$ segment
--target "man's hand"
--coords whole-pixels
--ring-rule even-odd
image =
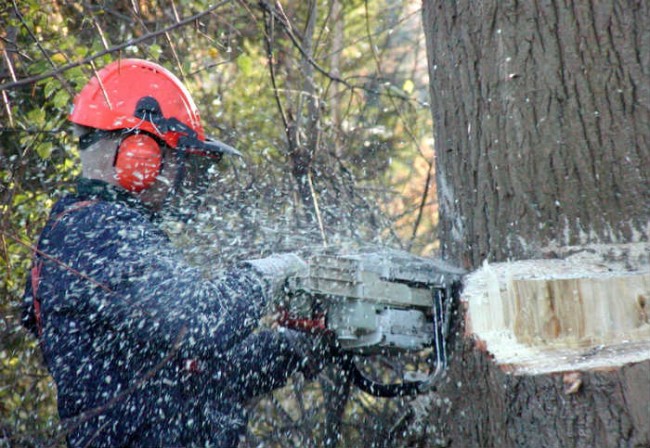
[[[268,305],[274,307],[284,299],[285,293],[284,288],[287,278],[294,276],[307,275],[309,268],[306,262],[294,253],[287,253],[285,254],[275,254],[265,258],[244,261],[243,265],[251,268],[262,276],[268,287]]]

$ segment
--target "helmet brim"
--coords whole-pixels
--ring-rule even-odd
[[[213,138],[205,136],[207,137],[203,143],[203,147],[208,148],[208,153],[214,153],[225,154],[231,156],[243,157],[243,154],[231,146]]]
[[[208,137],[204,140],[200,140],[191,136],[181,136],[178,140],[176,147],[177,150],[183,150],[195,155],[210,157],[219,158],[223,155],[243,157],[242,153],[231,146],[213,138]]]

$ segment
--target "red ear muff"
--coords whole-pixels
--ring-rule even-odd
[[[156,140],[150,136],[145,134],[134,134],[128,136],[121,141],[116,155],[115,164],[116,177],[120,185],[129,191],[138,192],[150,187],[155,181],[160,172],[162,161],[162,156],[160,148]]]

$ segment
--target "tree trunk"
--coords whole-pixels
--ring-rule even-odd
[[[647,255],[650,230],[650,5],[641,1],[543,1],[539,2],[446,0],[423,0],[423,20],[429,60],[432,111],[435,123],[436,166],[439,201],[442,256],[471,270],[487,260],[491,262],[568,256],[576,245],[639,243]],[[418,399],[428,402],[428,416],[414,432],[413,445],[469,447],[650,446],[650,357],[618,358],[593,366],[582,364],[572,369],[561,364],[536,373],[494,357],[495,349],[470,323],[481,316],[465,296],[453,356],[447,377],[435,395]],[[632,298],[639,306],[642,351],[647,354],[647,291]],[[591,345],[582,343],[571,356],[583,357],[608,346],[608,342]],[[521,315],[504,324],[503,331],[514,331]],[[512,335],[518,344],[541,334]],[[647,256],[633,269],[648,273]],[[606,268],[610,260],[606,255],[599,260]],[[559,335],[562,322],[554,324]],[[486,292],[486,302],[494,299]],[[549,356],[542,350],[536,356]]]
[[[445,255],[474,268],[486,258],[491,261],[536,256],[545,247],[603,242],[608,243],[648,239],[650,140],[650,3],[642,1],[586,1],[580,0],[529,2],[487,0],[482,2],[425,0],[423,21],[428,45],[432,109],[435,123],[441,238]]]
[[[534,375],[513,375],[496,366],[487,352],[478,349],[468,338],[455,348],[457,355],[452,363],[447,377],[449,381],[439,388],[438,397],[428,402],[428,417],[410,446],[433,447],[500,447],[550,448],[644,447],[650,446],[650,378],[650,360],[628,364],[614,369]]]

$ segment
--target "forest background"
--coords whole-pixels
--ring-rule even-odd
[[[63,440],[55,406],[55,387],[42,364],[37,342],[20,327],[20,303],[33,245],[53,202],[71,189],[79,168],[75,142],[66,119],[76,92],[104,65],[119,58],[136,57],[157,61],[180,77],[198,105],[206,131],[242,151],[246,157],[211,168],[207,177],[193,180],[203,187],[201,196],[189,203],[178,203],[165,225],[191,260],[208,272],[241,258],[291,250],[306,254],[326,250],[388,245],[430,257],[437,249],[432,120],[428,102],[427,65],[419,2],[350,0],[260,1],[112,0],[108,1],[10,0],[0,6],[0,350],[0,445],[54,446]],[[403,399],[381,400],[350,390],[344,414],[332,417],[325,392],[335,373],[328,372],[314,385],[297,381],[252,405],[254,416],[243,446],[322,446],[339,442],[341,446],[392,446],[409,437]],[[177,220],[192,208],[190,225]]]

